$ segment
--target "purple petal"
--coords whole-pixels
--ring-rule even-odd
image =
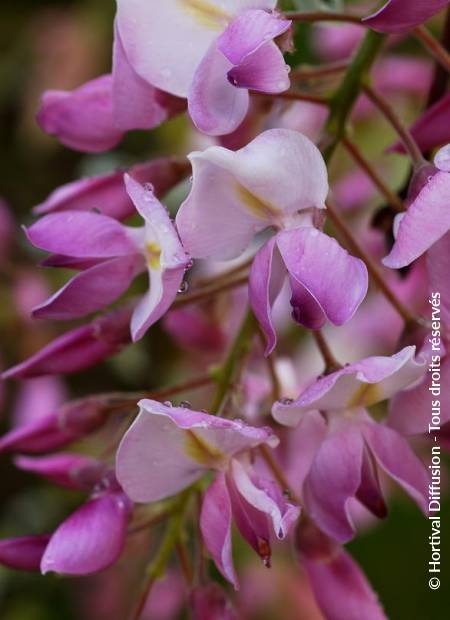
[[[184,109],[184,101],[167,94],[165,98],[161,97],[161,92],[143,79],[136,73],[128,61],[121,39],[116,26],[115,31],[113,54],[112,93],[113,116],[116,126],[125,131],[136,129],[150,129],[160,125],[176,113]]]
[[[424,154],[435,147],[450,142],[450,93],[447,93],[440,99],[420,115],[410,129],[412,134]],[[397,142],[388,150],[398,152],[406,152],[402,142]]]
[[[217,48],[215,41],[198,66],[188,93],[188,107],[189,113],[194,123],[199,130],[210,135],[222,135],[231,133],[242,123],[248,110],[249,96],[246,90],[237,88],[229,82],[227,74],[233,66]]]
[[[396,33],[403,33],[421,24],[448,5],[448,0],[388,0],[388,2],[376,12],[363,20],[369,27],[379,32]]]
[[[298,507],[288,503],[282,494],[277,483],[273,480],[258,478],[257,473],[253,480],[250,476],[249,473],[239,460],[233,459],[231,465],[232,476],[237,489],[247,502],[256,509],[266,514],[271,519],[276,536],[280,539],[285,538],[290,529],[298,518],[301,510]]]
[[[14,461],[15,465],[20,469],[43,477],[55,484],[68,488],[86,490],[85,481],[87,477],[92,480],[92,475],[88,472],[97,472],[99,476],[102,470],[102,464],[95,459],[79,454],[62,453],[41,457],[16,457]]]
[[[235,453],[266,443],[274,447],[278,441],[269,428],[255,428],[238,421],[227,420],[188,409],[166,405],[150,400],[143,400],[139,403],[140,413],[123,438],[117,453],[117,477],[122,487],[133,500],[139,502],[155,501],[175,494],[188,486],[203,475],[205,471],[222,467]]]
[[[446,144],[435,154],[434,159],[434,165],[440,170],[446,172],[450,172],[450,144]]]
[[[243,13],[233,20],[223,33],[219,37],[217,41],[217,47],[228,60],[234,65],[239,65],[249,55],[256,51],[268,41],[273,39],[285,32],[291,26],[291,21],[282,19],[275,14],[262,10],[250,10]]]
[[[68,575],[85,575],[97,572],[110,566],[116,562],[120,555],[124,546],[131,507],[130,502],[123,493],[110,493],[91,499],[66,519],[53,534],[47,547],[41,562],[41,570],[44,574],[51,571]]]
[[[36,318],[48,318],[62,320],[68,320],[81,317],[99,310],[113,302],[126,291],[136,274],[142,271],[141,258],[138,254],[133,256],[116,258],[104,261],[72,278],[68,283],[45,302],[34,309],[32,314]]]
[[[414,454],[407,441],[395,431],[383,425],[372,422],[368,422],[361,428],[367,442],[377,461],[387,474],[393,478],[413,499],[424,513],[427,514],[428,508],[428,494],[429,476],[421,460]]]
[[[284,267],[276,245],[276,239],[272,238],[259,250],[254,259],[252,265],[249,280],[249,302],[265,336],[266,340],[265,356],[270,355],[275,347],[277,339],[272,319],[272,306],[282,287]]]
[[[426,364],[422,356],[415,358],[415,346],[408,346],[392,356],[373,356],[349,365],[316,381],[303,391],[299,398],[291,403],[285,405],[280,401],[274,404],[272,412],[276,420],[286,425],[296,425],[304,414],[311,410],[336,411],[373,405],[390,397],[397,392],[412,385],[420,379],[426,372]]]
[[[27,571],[39,571],[42,557],[50,539],[50,536],[42,535],[44,536],[31,536],[9,539],[0,540],[0,564],[16,570]]]
[[[219,474],[214,481],[208,488],[203,499],[200,520],[200,526],[204,542],[207,549],[211,555],[218,569],[224,577],[238,590],[238,582],[233,563],[232,554],[231,530],[232,516],[231,503],[224,474]]]
[[[135,244],[127,233],[127,229],[113,218],[96,213],[80,211],[65,211],[54,213],[43,217],[26,230],[27,237],[34,246],[52,253],[78,258],[106,258],[124,256],[136,253],[138,250]]]
[[[387,509],[380,484],[377,467],[372,456],[369,451],[365,448],[363,455],[361,473],[361,482],[356,494],[356,498],[370,511],[379,518],[385,518],[387,515]]]
[[[301,563],[308,576],[317,604],[327,620],[387,620],[376,595],[360,568],[346,551],[329,540],[311,524],[306,524],[299,531],[298,541]]]
[[[354,536],[354,527],[350,516],[348,503],[350,499],[354,497],[361,483],[361,474],[363,451],[363,440],[359,427],[351,422],[341,422],[322,444],[317,453],[303,487],[303,496],[305,507],[311,517],[321,530],[333,538],[341,542],[346,542]]]
[[[87,211],[95,209],[115,219],[122,220],[135,214],[135,208],[125,189],[122,171],[88,178],[66,184],[53,191],[44,202],[34,208],[35,214],[43,214],[51,212],[66,210],[78,210]],[[132,177],[141,183],[151,183],[156,196],[160,196],[164,194],[180,181],[187,173],[188,164],[172,157],[164,157],[131,167],[128,172]]]
[[[390,254],[383,259],[383,264],[391,268],[400,268],[408,265],[424,253],[450,229],[450,211],[448,207],[448,198],[450,194],[450,174],[445,172],[438,172],[429,180],[409,207],[405,214],[401,214],[397,228],[396,240]]]
[[[57,338],[26,360],[2,373],[1,379],[18,378],[23,379],[47,375],[68,374],[86,369],[99,363],[120,351],[131,339],[129,324],[132,312],[131,306],[124,306],[96,319],[89,324],[70,331]]]
[[[341,325],[350,320],[365,297],[368,285],[367,268],[361,260],[351,256],[332,238],[311,227],[303,227],[277,233],[277,245],[290,276],[296,280],[302,289],[294,291],[293,302],[299,301],[304,303],[306,293],[313,299],[306,303],[305,316],[302,315],[302,305],[294,307],[295,319],[307,327],[317,328],[324,324],[327,319],[336,325]]]
[[[245,58],[240,64],[228,71],[228,77],[232,85],[239,88],[244,88],[271,94],[275,94],[280,93],[288,89],[290,85],[289,74],[289,68],[286,64],[282,53],[275,43],[268,42],[256,51]]]
[[[45,132],[58,138],[61,143],[68,147],[79,151],[96,153],[112,149],[120,142],[123,136],[123,132],[115,126],[112,113],[112,75],[104,75],[83,85],[71,92],[63,91],[46,91],[42,97],[40,109],[37,116],[38,123]]]

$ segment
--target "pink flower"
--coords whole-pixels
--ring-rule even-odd
[[[290,28],[290,22],[270,12],[276,5],[275,0],[243,0],[238,3],[234,0],[200,2],[196,0],[168,0],[156,8],[144,0],[119,0],[117,16],[118,32],[130,64],[139,76],[155,87],[181,97],[187,97],[189,113],[200,131],[213,135],[229,134],[243,121],[249,105],[249,89],[270,93],[280,93],[289,87],[288,68],[279,49],[273,40]]]
[[[378,468],[382,469],[402,486],[425,513],[427,509],[428,475],[421,461],[416,457],[406,440],[390,428],[373,420],[364,408],[389,398],[401,390],[412,386],[426,374],[426,360],[422,357],[414,358],[415,347],[411,346],[390,357],[371,357],[347,366],[316,381],[300,394],[299,398],[289,403],[276,402],[271,411],[278,422],[291,426],[300,424],[309,446],[302,463],[303,503],[308,513],[320,529],[336,540],[346,543],[354,534],[354,527],[349,514],[349,500],[356,498],[377,516],[385,517],[386,509],[378,478]]]
[[[277,235],[268,241],[256,255],[251,271],[249,287],[250,302],[267,338],[267,355],[272,351],[277,342],[271,318],[271,307],[280,290],[285,274],[289,275],[292,292],[293,315],[296,321],[311,328],[319,328],[328,320],[337,325],[343,324],[352,317],[367,292],[367,270],[362,261],[352,257],[334,240],[313,227],[313,219],[324,205],[328,190],[327,171],[322,157],[316,146],[307,138],[298,132],[285,129],[273,129],[264,132],[245,147],[235,152],[219,147],[211,147],[202,152],[196,152],[189,155],[193,168],[193,182],[190,194],[181,206],[176,219],[181,238],[186,249],[195,258],[231,259],[241,253],[257,233],[269,227],[280,230]]]
[[[448,5],[448,0],[388,0],[388,2],[375,13],[369,16],[363,20],[368,26],[380,32],[395,33],[400,33],[405,32],[426,21],[435,14]]]
[[[25,231],[29,240],[37,247],[53,253],[44,265],[71,268],[80,272],[48,300],[33,310],[34,316],[40,318],[69,319],[84,316],[101,309],[114,301],[125,292],[136,275],[148,270],[150,289],[135,307],[131,319],[131,330],[133,341],[141,338],[147,329],[164,314],[175,298],[189,262],[166,210],[156,198],[151,190],[142,186],[126,174],[125,181],[127,192],[146,224],[140,228],[125,227],[110,217],[96,213],[80,211],[65,211],[45,216]]]
[[[198,480],[209,470],[217,471],[215,480],[208,489],[203,500],[200,525],[206,545],[218,568],[227,579],[237,587],[237,578],[234,570],[231,552],[231,525],[233,516],[242,535],[267,562],[270,557],[269,528],[270,521],[278,538],[284,538],[298,516],[298,508],[287,502],[278,486],[265,469],[262,462],[251,464],[247,457],[248,451],[261,445],[276,447],[278,440],[269,428],[255,428],[237,420],[227,420],[181,407],[175,407],[149,400],[139,402],[140,413],[122,440],[117,453],[116,467],[118,480],[129,497],[136,502],[157,501],[180,492]]]

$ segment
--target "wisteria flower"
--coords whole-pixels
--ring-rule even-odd
[[[298,508],[288,503],[276,483],[265,470],[262,463],[252,464],[248,459],[248,451],[263,445],[275,447],[279,441],[269,428],[256,428],[237,420],[227,420],[181,407],[174,407],[151,400],[142,400],[138,417],[124,436],[117,453],[116,467],[118,480],[129,497],[135,502],[152,502],[174,495],[191,485],[211,470],[216,471],[216,477],[204,496],[200,524],[206,545],[222,574],[237,587],[237,580],[231,556],[231,524],[233,515],[242,535],[267,562],[270,557],[270,550],[268,521],[270,521],[278,538],[284,538],[299,514]]]
[[[340,542],[348,541],[355,534],[349,511],[349,499],[356,498],[377,516],[385,516],[386,509],[378,478],[378,469],[383,470],[409,494],[425,513],[427,508],[428,476],[423,464],[415,455],[406,440],[393,430],[371,418],[365,408],[389,398],[398,392],[417,383],[426,373],[426,362],[422,356],[415,357],[415,347],[410,345],[391,357],[369,357],[319,379],[311,385],[294,402],[275,402],[272,412],[277,422],[291,426],[305,422],[305,431],[311,439],[309,449],[310,465],[303,482],[302,494],[305,508],[322,531]]]
[[[290,28],[290,22],[271,12],[276,6],[276,0],[224,0],[168,0],[156,8],[153,3],[142,0],[118,0],[117,27],[129,63],[140,77],[157,88],[177,96],[187,98],[189,112],[195,124],[201,131],[213,135],[229,134],[243,121],[249,105],[248,89],[269,93],[280,93],[289,87],[288,68],[279,49],[273,40]]]
[[[80,272],[48,300],[33,311],[34,316],[58,319],[70,319],[83,316],[101,309],[114,301],[126,291],[135,276],[147,270],[149,275],[150,288],[134,309],[131,320],[131,330],[133,341],[141,338],[147,329],[163,315],[174,300],[182,282],[189,260],[181,244],[176,231],[165,208],[155,197],[151,189],[143,186],[127,175],[125,181],[127,192],[146,224],[140,228],[130,228],[105,215],[91,212],[67,211],[47,215],[26,230],[27,238],[37,247],[49,251],[53,255],[43,263],[48,266],[72,268]]]
[[[176,220],[180,236],[187,251],[195,258],[230,259],[240,254],[258,232],[270,227],[279,231],[258,253],[252,266],[249,289],[251,305],[266,335],[268,354],[274,349],[276,338],[270,315],[270,309],[281,288],[284,275],[288,273],[292,291],[291,303],[295,320],[311,329],[321,327],[327,319],[339,326],[352,317],[367,293],[367,269],[362,261],[349,255],[336,241],[313,227],[314,212],[324,208],[328,190],[327,171],[322,157],[316,146],[307,138],[298,132],[285,129],[272,129],[261,134],[246,146],[236,152],[220,147],[211,147],[202,152],[194,152],[189,156],[193,169],[193,180],[191,192],[180,208]]]

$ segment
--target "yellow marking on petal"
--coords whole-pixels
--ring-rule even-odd
[[[381,400],[382,400],[382,392],[377,384],[362,384],[355,392],[349,402],[347,407],[352,408],[362,406],[369,406]]]
[[[236,190],[239,198],[253,215],[264,220],[271,219],[279,215],[279,210],[274,207],[269,203],[261,200],[255,195],[240,184],[236,184]]]
[[[199,23],[209,29],[221,31],[231,20],[232,16],[222,9],[212,4],[206,0],[178,0],[185,10]]]
[[[145,245],[145,253],[148,266],[153,269],[159,269],[160,265],[161,248],[157,243],[153,242],[147,242]]]
[[[217,464],[224,460],[225,456],[223,453],[214,446],[209,443],[192,430],[188,430],[186,433],[185,445],[184,447],[185,451],[191,459],[204,466],[209,467],[217,466]]]

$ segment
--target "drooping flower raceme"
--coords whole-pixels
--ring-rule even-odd
[[[164,91],[188,99],[188,109],[193,121],[200,130],[211,135],[220,135],[232,132],[244,119],[249,103],[248,89],[269,93],[280,93],[289,87],[288,68],[279,49],[273,40],[289,28],[290,22],[271,12],[276,7],[276,0],[167,0],[163,3],[144,0],[118,0],[117,29],[128,61],[138,75],[150,84]]]
[[[328,320],[337,325],[343,324],[352,317],[367,292],[367,269],[362,261],[349,255],[337,242],[313,226],[314,217],[324,208],[328,189],[327,172],[321,153],[310,140],[298,132],[285,129],[273,129],[264,132],[246,146],[236,152],[220,147],[211,147],[202,152],[191,153],[189,157],[193,168],[193,180],[191,192],[180,208],[176,220],[181,239],[186,249],[193,258],[231,259],[242,252],[257,233],[269,227],[279,230],[259,251],[253,263],[249,283],[250,303],[267,337],[267,354],[273,350],[276,340],[271,318],[271,307],[281,288],[285,273],[289,276],[292,293],[291,303],[295,320],[310,328],[319,328]]]
[[[110,217],[93,212],[67,211],[47,215],[26,230],[28,238],[35,246],[53,253],[43,264],[50,266],[70,268],[81,271],[48,300],[34,310],[33,316],[58,319],[69,319],[83,316],[101,309],[114,301],[125,292],[136,275],[147,270],[149,275],[150,288],[134,309],[131,320],[131,330],[133,341],[141,338],[147,329],[164,314],[175,298],[189,261],[167,212],[163,205],[156,199],[151,189],[144,187],[126,174],[125,181],[127,191],[137,210],[145,222],[145,226],[138,228],[126,227]]]
[[[349,511],[349,499],[356,498],[377,516],[385,517],[386,509],[378,478],[378,468],[384,471],[399,484],[417,503],[422,510],[426,512],[429,479],[425,468],[402,436],[392,429],[371,419],[365,408],[380,402],[409,387],[413,387],[427,372],[425,357],[414,357],[415,347],[410,345],[391,357],[371,357],[349,365],[314,382],[294,402],[275,402],[271,413],[278,422],[291,426],[302,425],[308,438],[309,468],[303,482],[303,502],[308,513],[322,531],[340,542],[346,542],[355,534]]]
[[[269,520],[278,538],[284,538],[300,513],[298,508],[287,502],[277,484],[259,462],[249,462],[248,451],[263,445],[275,448],[279,441],[270,428],[254,428],[239,420],[228,420],[185,408],[143,399],[139,404],[140,413],[124,437],[117,452],[116,469],[119,482],[129,497],[135,502],[151,502],[175,495],[212,470],[216,472],[216,477],[204,496],[200,523],[205,543],[218,568],[227,579],[237,587],[237,581],[231,554],[231,521],[233,516],[242,535],[267,562],[270,557],[270,535],[268,525]]]

